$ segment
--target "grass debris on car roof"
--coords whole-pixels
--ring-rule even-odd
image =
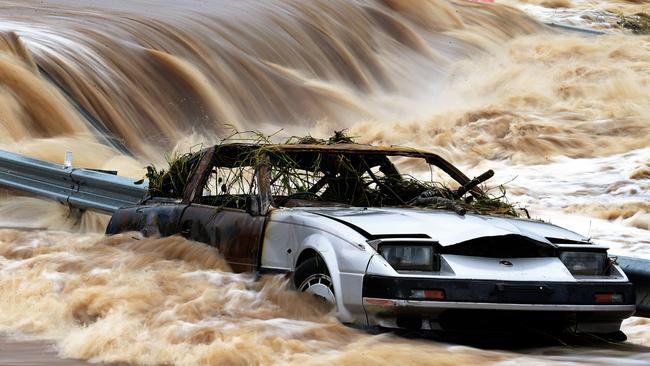
[[[421,179],[406,174],[375,176],[362,157],[358,159],[352,154],[338,154],[336,164],[337,172],[330,172],[323,161],[324,152],[316,152],[306,166],[297,153],[290,154],[279,148],[279,144],[273,143],[274,135],[265,135],[256,131],[236,132],[221,141],[215,147],[215,154],[229,166],[228,176],[219,181],[221,192],[233,192],[244,193],[247,186],[254,184],[251,178],[251,168],[260,165],[265,156],[271,168],[271,183],[273,195],[286,197],[296,192],[309,192],[324,181],[323,176],[331,173],[329,188],[316,189],[324,201],[362,207],[418,207],[449,210],[461,214],[468,212],[519,217],[518,210],[507,200],[505,186],[489,187],[482,183],[479,195],[457,196],[457,190],[440,181]],[[146,177],[149,181],[149,195],[153,197],[181,198],[189,179],[202,155],[204,151],[167,156],[168,169],[158,169],[152,165],[147,167]],[[300,137],[292,136],[281,145],[322,145],[357,144],[355,140],[344,131],[337,131],[328,139],[316,138],[310,135]],[[231,149],[233,144],[246,144],[251,148]],[[331,189],[335,184],[338,189]]]

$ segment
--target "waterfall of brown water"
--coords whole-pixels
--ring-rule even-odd
[[[383,113],[403,113],[400,108],[417,106],[404,99],[423,97],[423,91],[437,94],[436,83],[455,60],[494,46],[516,35],[538,30],[540,26],[512,8],[452,4],[445,1],[385,1],[255,1],[206,3],[195,1],[176,3],[144,2],[107,7],[99,2],[68,2],[54,2],[46,8],[36,2],[5,6],[0,31],[7,46],[0,48],[10,64],[2,67],[12,78],[0,75],[4,90],[16,99],[1,98],[11,118],[4,128],[12,139],[88,133],[68,104],[63,102],[51,86],[39,79],[34,65],[38,65],[62,85],[79,103],[138,154],[148,156],[173,147],[178,139],[194,131],[209,139],[220,135],[231,125],[241,129],[252,128],[269,131],[284,128],[294,131],[308,131],[319,122],[341,128],[358,120],[381,118]],[[404,101],[391,106],[388,101],[393,96]],[[43,110],[29,107],[34,104],[44,105]]]

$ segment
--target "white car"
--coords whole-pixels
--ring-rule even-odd
[[[621,321],[635,313],[634,287],[604,247],[591,243],[589,239],[552,224],[515,217],[515,210],[505,202],[490,198],[477,185],[492,175],[490,171],[472,180],[438,155],[410,148],[378,147],[348,143],[325,144],[321,142],[278,145],[222,144],[179,159],[170,170],[178,175],[150,175],[150,198],[137,205],[116,210],[106,231],[110,234],[137,229],[147,235],[180,235],[215,246],[236,271],[291,274],[295,287],[335,304],[341,321],[362,326],[450,331],[511,330],[532,327],[548,330],[606,334],[619,332]],[[399,172],[397,167],[428,173],[425,181]]]

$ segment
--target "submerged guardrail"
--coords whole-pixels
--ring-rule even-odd
[[[74,208],[97,211],[105,213],[112,213],[121,207],[135,204],[141,201],[146,194],[147,184],[105,172],[62,165],[27,157],[9,152],[0,150],[0,186],[53,199]]]
[[[41,76],[42,76],[58,89],[68,101],[86,121],[89,128],[93,131],[96,138],[102,143],[115,149],[125,155],[134,156],[121,139],[114,137],[110,131],[102,121],[97,118],[78,102],[70,92],[55,78],[44,68],[40,65],[37,65],[38,70]]]
[[[565,24],[553,22],[544,22],[547,26],[561,30],[567,32],[571,32],[594,36],[603,35],[609,34],[605,31],[603,31],[589,28],[581,27]]]
[[[618,256],[617,261],[621,268],[625,273],[630,281],[634,284],[636,293],[636,311],[635,316],[646,317],[646,318],[650,317],[650,260],[646,259],[623,256]]]

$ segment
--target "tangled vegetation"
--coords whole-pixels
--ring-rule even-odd
[[[646,35],[650,35],[650,14],[644,13],[638,13],[634,15],[629,15],[619,14],[619,19],[616,24],[621,27],[630,30],[635,34]]]
[[[517,210],[506,198],[505,188],[501,186],[490,189],[481,184],[493,175],[492,171],[487,172],[461,187],[454,188],[435,180],[432,171],[430,180],[418,179],[412,176],[399,173],[389,156],[380,150],[369,154],[355,153],[355,146],[345,153],[332,153],[322,149],[307,147],[309,145],[357,145],[355,141],[343,131],[338,131],[328,139],[320,139],[310,136],[289,138],[281,144],[271,142],[272,137],[255,132],[235,133],[215,146],[213,167],[204,190],[205,202],[220,207],[241,207],[245,197],[255,193],[257,188],[256,173],[261,165],[268,166],[270,188],[275,206],[314,206],[345,205],[361,207],[421,207],[450,210],[462,215],[467,211],[488,214],[518,216]],[[168,170],[159,170],[152,166],[147,167],[147,176],[150,196],[180,198],[204,151],[199,153],[176,155],[168,158]],[[286,145],[304,145],[305,149],[291,150]],[[358,145],[359,151],[368,146]],[[407,159],[417,160],[418,156]],[[429,164],[429,169],[435,168]]]
[[[196,164],[200,158],[200,154],[187,153],[167,156],[166,159],[168,166],[167,170],[162,169],[158,170],[154,165],[146,166],[147,172],[145,176],[149,182],[148,187],[148,195],[156,197],[163,197],[178,198],[182,197],[184,190],[188,183],[188,181],[195,168]]]

